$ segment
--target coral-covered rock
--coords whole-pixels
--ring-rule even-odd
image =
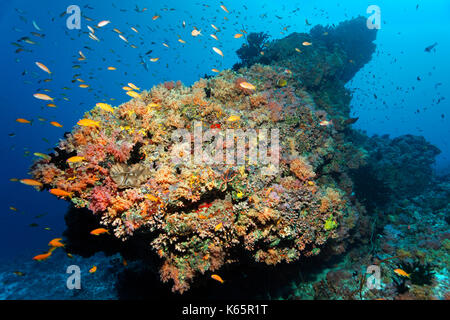
[[[348,170],[345,160],[352,148],[340,145],[340,134],[331,127],[321,125],[321,119],[326,113],[317,111],[316,106],[296,95],[294,85],[289,85],[279,88],[276,84],[278,71],[269,66],[255,65],[239,74],[227,70],[215,78],[201,80],[190,87],[161,85],[141,94],[142,99],[135,99],[120,106],[112,113],[95,108],[85,117],[100,122],[99,128],[78,127],[59,145],[59,150],[84,157],[85,161],[66,165],[56,164],[51,160],[41,160],[34,165],[31,174],[48,188],[59,188],[72,194],[71,201],[78,208],[89,208],[118,239],[127,240],[137,232],[152,233],[151,247],[164,261],[161,271],[161,280],[174,280],[174,290],[184,292],[196,274],[217,270],[224,264],[235,261],[231,253],[235,248],[243,248],[258,261],[270,264],[294,261],[303,256],[317,255],[330,238],[342,242],[351,226],[346,222],[357,218],[357,213],[345,190],[340,188],[342,173]],[[244,130],[278,129],[279,133],[279,145],[274,148],[267,143],[267,148],[274,155],[279,154],[278,173],[264,176],[260,170],[274,168],[274,163],[261,161],[252,162],[248,158],[251,152],[250,140],[244,140],[239,144],[248,156],[242,162],[224,163],[224,155],[235,147],[226,138],[227,129]],[[222,158],[214,158],[219,162],[195,161],[189,157],[197,151],[190,149],[192,137],[180,144],[172,140],[172,135],[179,127],[189,131],[214,129],[215,139],[225,146]],[[242,90],[238,84],[245,80],[256,88]],[[204,150],[215,144],[207,139],[204,143]],[[207,97],[205,88],[209,88],[211,95]],[[88,135],[85,139],[80,139],[80,134]],[[184,160],[176,163],[178,156]],[[351,188],[351,181],[344,184]]]

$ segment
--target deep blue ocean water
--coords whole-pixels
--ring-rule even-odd
[[[64,229],[64,217],[68,204],[45,192],[39,193],[32,188],[16,182],[9,182],[10,178],[25,178],[36,152],[47,153],[80,118],[98,102],[104,100],[116,106],[130,99],[120,88],[130,82],[147,89],[163,81],[180,80],[188,86],[215,68],[222,69],[231,68],[238,60],[235,52],[245,40],[232,38],[242,27],[249,32],[268,32],[273,39],[281,38],[292,32],[307,32],[316,24],[335,24],[359,15],[370,16],[366,12],[368,5],[375,4],[381,8],[382,26],[376,41],[377,49],[371,62],[362,69],[347,86],[353,90],[352,115],[360,118],[355,127],[365,130],[370,134],[389,134],[393,136],[408,134],[422,135],[442,150],[435,167],[436,171],[443,174],[450,172],[450,84],[448,80],[450,72],[450,4],[449,0],[417,1],[305,1],[243,1],[228,0],[224,2],[230,13],[225,13],[220,7],[221,1],[53,1],[3,1],[0,7],[1,52],[2,70],[0,89],[0,103],[2,110],[0,133],[2,156],[0,170],[0,263],[20,255],[32,257],[46,248],[48,241],[61,235]],[[79,5],[83,15],[81,30],[68,30],[66,26],[67,15],[60,17],[69,5]],[[87,25],[95,26],[86,17],[98,20],[110,20],[111,24],[96,32],[99,42],[89,39]],[[42,88],[50,89],[49,95],[56,97],[57,108],[48,108],[44,102],[34,98],[33,94]],[[29,51],[15,52],[19,48],[11,44],[26,36],[37,44],[20,43]],[[71,81],[75,73],[90,85],[90,89],[83,89]],[[213,31],[211,22],[221,29],[219,43],[209,36]],[[43,63],[52,71],[51,78],[35,65],[36,60]],[[133,48],[118,37],[113,28],[121,30]],[[193,25],[202,31],[203,35],[195,38],[190,35]],[[16,123],[17,118],[35,119],[32,125]],[[224,54],[223,59],[211,50],[212,46],[220,47]],[[65,127],[57,128],[50,125],[48,121],[57,121]],[[80,49],[88,60],[77,62]],[[436,49],[426,53],[425,48],[437,42]],[[141,56],[146,58],[148,71],[141,63]],[[30,32],[45,34],[43,38],[32,36]],[[156,63],[148,62],[151,57],[161,58]],[[148,8],[146,12],[137,12],[135,8]],[[117,67],[117,71],[106,71],[109,66]],[[81,69],[73,69],[74,64],[82,65]],[[178,36],[185,40],[186,44],[178,42]],[[135,27],[140,33],[133,32],[130,27]],[[45,122],[38,121],[39,117],[46,118]],[[52,82],[42,82],[49,77]],[[64,101],[62,93],[70,100]],[[171,47],[163,47],[163,41]],[[154,15],[161,17],[152,21]],[[38,227],[29,227],[34,222]],[[305,24],[307,18],[311,26]]]

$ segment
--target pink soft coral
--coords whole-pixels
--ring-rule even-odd
[[[126,142],[122,142],[118,145],[114,143],[110,143],[106,146],[106,150],[109,154],[113,155],[116,161],[121,162],[125,162],[128,158],[130,154],[132,147],[133,147],[131,143]]]
[[[93,188],[91,195],[91,202],[89,208],[91,210],[95,213],[102,212],[106,210],[107,208],[111,203],[111,195],[110,190],[102,186],[97,186]]]

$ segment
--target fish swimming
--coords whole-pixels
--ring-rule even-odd
[[[82,119],[77,122],[78,125],[88,127],[98,127],[100,126],[100,122],[99,121],[95,121],[91,119]]]
[[[427,47],[426,47],[424,51],[427,52],[431,52],[431,50],[435,48],[438,44],[437,42],[433,44]]]
[[[65,196],[71,197],[72,195],[73,194],[66,191],[59,189],[50,189],[49,192],[54,195],[60,197],[67,197]]]
[[[401,276],[404,277],[410,278],[410,274],[406,273],[404,270],[400,269],[395,269],[394,271],[396,274]]]
[[[224,282],[224,281],[219,275],[215,274],[211,275],[211,278],[223,284]]]
[[[55,247],[62,247],[66,246],[64,244],[60,242],[63,239],[61,238],[54,238],[56,239],[52,239],[49,243],[48,246]]]
[[[40,182],[32,179],[22,179],[19,181],[23,184],[31,186],[41,187],[44,185]]]
[[[93,235],[97,236],[102,234],[107,233],[109,234],[109,231],[107,229],[103,228],[98,228],[93,230],[89,233],[92,235]]]
[[[33,260],[39,261],[43,261],[47,259],[51,256],[51,252],[50,251],[44,254],[36,255],[34,258],[33,256]]]

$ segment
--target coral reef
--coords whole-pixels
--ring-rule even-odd
[[[174,291],[183,292],[188,289],[195,275],[215,271],[224,265],[235,261],[232,252],[239,248],[248,251],[255,261],[273,264],[296,261],[300,258],[319,254],[323,246],[328,243],[338,246],[348,235],[358,218],[355,202],[350,201],[351,182],[345,177],[350,165],[363,163],[364,155],[355,151],[352,145],[341,145],[342,134],[330,127],[321,125],[326,113],[295,94],[295,88],[291,84],[279,89],[276,84],[282,71],[273,67],[256,64],[238,74],[231,71],[224,71],[218,76],[207,80],[202,79],[189,88],[179,84],[169,87],[161,85],[141,94],[141,99],[135,99],[120,106],[112,113],[97,108],[88,113],[84,117],[100,122],[100,127],[76,127],[58,146],[58,155],[48,160],[39,161],[32,167],[31,175],[43,183],[46,189],[57,188],[69,193],[72,204],[78,208],[89,208],[118,239],[128,240],[136,233],[147,233],[153,236],[149,246],[163,261],[160,272],[162,281],[174,280]],[[171,138],[174,131],[181,128],[206,131],[211,128],[217,133],[216,139],[225,147],[223,153],[234,150],[234,145],[225,140],[227,129],[279,129],[279,147],[269,150],[280,154],[278,174],[265,176],[260,170],[270,168],[274,164],[244,162],[225,165],[223,158],[217,158],[218,164],[185,160],[192,152],[185,150],[193,141],[177,144]],[[85,161],[68,165],[62,159],[75,154]],[[239,85],[244,81],[254,84],[255,90],[244,89]],[[250,141],[245,140],[243,150],[250,156]],[[204,141],[204,150],[216,144],[212,141]],[[177,163],[173,161],[178,155],[184,160]],[[206,88],[210,89],[210,98],[206,96]]]
[[[384,157],[370,157],[368,164],[381,169],[391,161],[397,163],[407,158],[412,160],[402,162],[402,166],[391,166],[389,174],[394,174],[409,186],[417,182],[417,177],[412,174],[404,176],[405,172],[417,171],[430,173],[425,180],[427,187],[418,192],[412,189],[405,189],[406,193],[387,197],[381,202],[379,198],[364,198],[366,192],[357,196],[365,203],[370,215],[370,236],[363,237],[367,240],[351,247],[341,261],[328,271],[320,276],[319,280],[303,283],[301,289],[313,290],[315,299],[348,299],[413,300],[448,299],[450,288],[450,279],[447,274],[450,267],[450,232],[448,218],[450,211],[450,177],[437,177],[431,174],[431,166],[437,149],[427,143],[421,137],[403,136],[393,139],[382,137],[367,138],[373,145],[387,146],[397,145],[403,141],[415,141],[402,151],[389,153]],[[380,266],[381,288],[369,290],[365,284],[368,278],[365,268],[372,265]],[[386,173],[371,169],[362,179],[369,179],[368,185]],[[383,187],[389,190],[398,186],[398,181],[388,179]],[[295,292],[289,297],[293,299],[305,298],[300,292]],[[361,186],[358,180],[354,182],[356,191],[362,190],[367,185]],[[409,276],[403,276],[396,273],[398,269],[403,270]],[[376,153],[379,148],[369,149]],[[359,229],[365,225],[360,224]]]
[[[212,273],[226,272],[225,265],[253,262],[270,267],[286,263],[317,259],[322,263],[348,251],[348,268],[370,264],[374,258],[385,259],[397,255],[403,257],[387,238],[373,238],[390,223],[381,211],[397,213],[416,204],[414,189],[419,184],[433,186],[431,164],[439,151],[420,137],[404,136],[395,139],[368,137],[350,127],[356,120],[349,117],[351,93],[343,86],[372,56],[376,32],[362,27],[366,20],[359,18],[334,27],[316,27],[308,34],[292,34],[283,39],[267,42],[266,34],[249,34],[247,46],[238,52],[243,62],[233,70],[226,70],[213,77],[206,77],[188,87],[179,82],[167,82],[135,94],[136,98],[109,111],[97,107],[86,113],[84,123],[96,125],[79,125],[61,141],[49,159],[39,159],[31,168],[31,176],[43,184],[42,190],[57,189],[73,205],[67,217],[67,250],[87,256],[97,251],[119,252],[128,259],[137,259],[152,269],[158,267],[161,281],[171,283],[173,292],[185,293],[198,279],[210,278]],[[362,273],[332,270],[323,281],[311,285],[309,292],[317,298],[356,299],[381,297],[363,288],[365,277]],[[430,289],[423,292],[430,274],[424,263],[430,263],[422,253],[420,281],[413,281],[414,290],[406,290],[407,282],[394,282],[393,268],[385,270],[391,280],[386,287],[390,297],[405,293],[431,297]],[[89,231],[101,226],[110,232],[91,241]],[[419,239],[440,251],[435,242],[449,239]],[[434,255],[433,265],[441,271],[445,258],[436,263]],[[296,47],[304,41],[311,42],[312,46]],[[67,162],[76,155],[83,161]],[[412,220],[399,214],[396,219]],[[365,258],[357,258],[360,254],[365,249]],[[411,257],[421,256],[421,252],[414,252]]]

